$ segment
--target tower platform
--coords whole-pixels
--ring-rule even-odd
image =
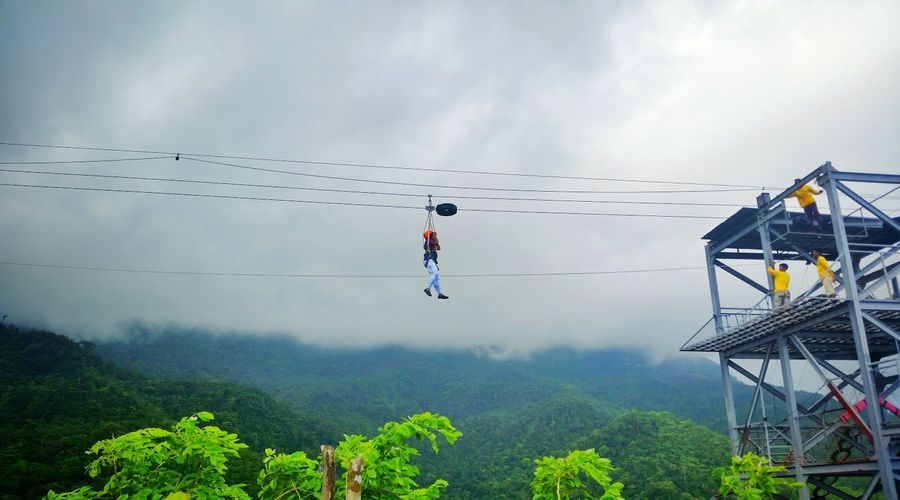
[[[898,210],[888,195],[900,189],[900,175],[841,172],[827,162],[773,198],[766,192],[757,197],[757,209],[743,208],[704,235],[713,317],[681,347],[681,351],[715,353],[719,356],[733,454],[741,455],[749,450],[787,467],[786,474],[805,484],[799,498],[869,498],[880,492],[886,498],[897,499],[900,485],[900,246],[900,218],[887,215]],[[761,284],[728,262],[758,261],[759,271],[770,262],[789,260],[815,264],[811,250],[820,250],[837,278],[837,298],[819,295],[819,283],[797,295],[790,305],[776,311],[771,308],[771,277]],[[786,202],[797,189],[815,182],[827,197],[829,214],[813,215],[786,209]],[[722,306],[718,275],[727,274],[753,289],[756,301],[750,305]],[[735,402],[733,385],[742,379],[754,387],[752,400]],[[866,183],[865,191],[888,189],[877,195],[861,195],[850,187]],[[795,385],[794,372],[800,367],[801,385]]]
[[[765,356],[767,345],[778,335],[794,335],[800,339],[811,353],[828,360],[855,360],[857,355],[854,344],[853,331],[849,318],[851,304],[849,300],[811,297],[793,303],[783,310],[759,315],[742,325],[706,339],[695,342],[682,348],[685,352],[723,352],[734,358],[761,358]],[[873,318],[887,325],[895,331],[900,331],[900,302],[888,300],[860,300],[860,308]],[[870,355],[875,361],[896,353],[895,341],[900,340],[868,321],[865,326],[868,335]],[[803,359],[802,354],[792,347],[789,351],[791,359]]]

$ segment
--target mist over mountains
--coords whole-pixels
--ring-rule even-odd
[[[537,353],[527,360],[496,360],[469,350],[414,350],[397,346],[358,350],[330,349],[306,345],[289,338],[219,335],[199,330],[133,328],[124,340],[96,344],[99,356],[152,376],[220,379],[265,389],[300,407],[327,408],[337,402],[348,411],[333,416],[337,421],[351,423],[373,419],[377,421],[427,408],[459,418],[501,407],[539,401],[562,392],[575,392],[618,408],[671,412],[723,433],[726,427],[719,366],[701,357],[657,361],[637,350],[578,351],[573,349],[556,349]],[[737,399],[750,396],[751,387],[736,383]]]

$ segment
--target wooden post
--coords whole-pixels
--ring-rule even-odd
[[[346,500],[361,500],[362,496],[362,475],[365,458],[360,456],[352,460],[350,470],[348,471],[347,486]]]
[[[322,460],[323,468],[323,478],[321,494],[321,500],[333,500],[335,489],[336,471],[334,457],[334,448],[326,445],[321,445]]]

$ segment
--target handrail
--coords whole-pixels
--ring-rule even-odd
[[[686,341],[682,345],[679,350],[683,350],[694,338],[714,320],[716,316],[713,316],[708,320]]]

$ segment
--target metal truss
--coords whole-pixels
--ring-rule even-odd
[[[683,346],[682,351],[716,352],[719,356],[732,451],[738,455],[750,450],[788,467],[788,474],[807,484],[799,498],[822,497],[857,498],[843,489],[839,478],[864,477],[862,499],[881,491],[885,498],[896,498],[900,476],[900,409],[890,401],[900,386],[900,290],[897,283],[900,269],[900,222],[875,205],[873,201],[851,189],[846,183],[867,183],[900,189],[900,175],[840,172],[828,162],[773,198],[767,192],[757,197],[757,210],[743,209],[705,236],[708,241],[705,249],[715,329],[715,335]],[[815,296],[820,284],[814,285],[785,310],[771,311],[767,299],[772,283],[762,284],[727,264],[727,260],[795,260],[812,262],[810,245],[816,245],[834,264],[842,299]],[[830,211],[827,222],[811,231],[803,215],[789,212],[784,201],[797,189],[814,181],[825,191]],[[755,305],[741,308],[723,307],[719,292],[717,268],[763,296]],[[815,375],[821,387],[815,394],[798,390],[793,379],[798,366]],[[750,401],[735,402],[733,386],[737,375],[755,386]],[[776,363],[780,370],[781,387],[766,381]],[[852,216],[844,216],[840,204],[847,200],[858,205]],[[760,367],[756,371],[746,368],[747,359]],[[877,296],[887,289],[888,297]]]

